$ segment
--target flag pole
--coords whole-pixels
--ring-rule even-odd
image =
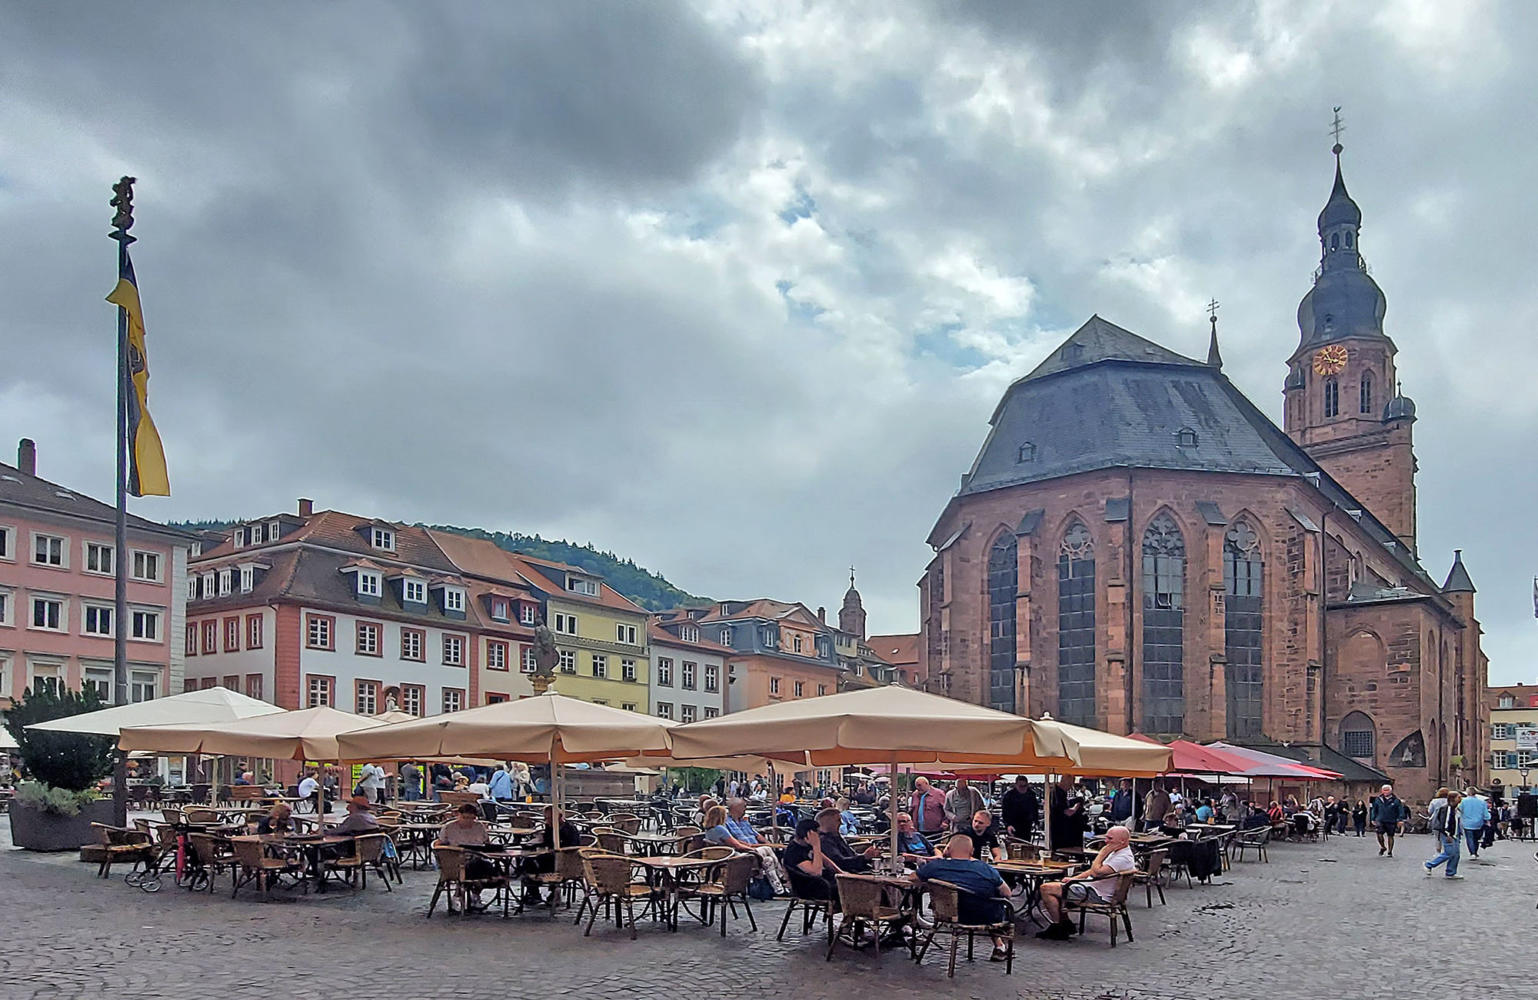
[[[127,571],[128,567],[127,532],[129,340],[127,309],[120,305],[117,310],[116,425],[116,486],[114,656],[113,703],[118,706],[127,705]],[[112,187],[114,197],[109,204],[117,210],[112,222],[113,230],[108,236],[118,243],[118,278],[126,272],[129,245],[136,239],[127,232],[133,225],[132,209],[133,185],[137,178],[125,176]],[[113,770],[114,823],[120,827],[127,827],[127,778],[126,755],[118,751]]]

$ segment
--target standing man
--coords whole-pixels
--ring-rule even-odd
[[[1371,808],[1371,821],[1374,825],[1380,847],[1379,856],[1392,857],[1395,838],[1399,831],[1403,812],[1403,806],[1395,794],[1392,785],[1385,784],[1381,787],[1379,795],[1373,798]]]
[[[946,796],[932,786],[927,778],[920,776],[915,781],[915,789],[911,799],[909,812],[913,816],[915,825],[922,835],[932,840],[940,835],[944,830],[946,821]]]
[[[1467,842],[1471,862],[1477,861],[1484,833],[1484,827],[1490,820],[1489,805],[1471,788],[1462,798],[1459,804],[1461,823]]]
[[[371,762],[365,764],[360,771],[359,784],[355,791],[364,795],[371,803],[382,804],[385,799],[385,791],[386,775],[383,769]]]
[[[488,783],[488,796],[498,802],[511,802],[514,798],[514,781],[512,772],[509,766],[505,762],[502,767],[494,771]]]
[[[1133,816],[1133,797],[1131,780],[1122,779],[1116,792],[1112,794],[1109,811],[1109,819],[1112,824],[1122,824]]]
[[[415,763],[408,761],[400,765],[399,773],[403,789],[403,798],[407,801],[419,801],[422,797],[422,771]]]
[[[1023,840],[1030,840],[1033,835],[1039,808],[1039,799],[1027,776],[1017,775],[1014,786],[1005,792],[1001,800],[1001,818],[1007,834]]]
[[[1155,781],[1151,789],[1145,797],[1144,820],[1146,826],[1151,829],[1161,825],[1165,816],[1171,811],[1171,797],[1160,782]]]
[[[1069,847],[1082,849],[1084,845],[1084,824],[1082,812],[1083,804],[1079,798],[1070,799],[1068,794],[1072,786],[1072,778],[1062,775],[1052,790],[1050,805],[1051,812],[1049,832],[1050,842],[1049,847],[1053,850]]]
[[[971,788],[968,778],[960,777],[956,781],[952,790],[946,794],[944,801],[944,812],[947,825],[954,831],[966,830],[971,824],[971,818],[977,811],[986,809],[982,795],[975,789]]]

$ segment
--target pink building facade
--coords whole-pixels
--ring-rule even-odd
[[[0,708],[7,707],[30,687],[59,686],[73,690],[93,685],[108,703],[115,701],[114,637],[119,626],[127,631],[128,700],[138,702],[182,690],[186,571],[196,539],[182,532],[130,515],[128,537],[128,613],[124,622],[115,621],[115,512],[112,507],[36,476],[36,454],[32,442],[23,440],[15,467],[0,462]]]

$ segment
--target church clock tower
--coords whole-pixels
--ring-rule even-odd
[[[1299,345],[1291,357],[1284,387],[1284,423],[1286,432],[1414,553],[1416,528],[1413,441],[1414,403],[1399,392],[1394,361],[1397,348],[1382,328],[1387,302],[1361,255],[1359,241],[1362,213],[1347,191],[1339,162],[1342,148],[1337,141],[1334,188],[1317,221],[1322,257],[1311,288],[1298,308]]]

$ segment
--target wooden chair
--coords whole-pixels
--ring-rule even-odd
[[[974,924],[963,923],[960,916],[961,894],[966,891],[951,883],[939,880],[930,880],[924,884],[930,896],[933,913],[933,925],[919,947],[915,960],[921,963],[936,933],[946,933],[951,935],[947,976],[953,979],[960,937],[965,933],[968,943],[967,960],[973,962],[975,937],[979,932],[989,937],[1003,937],[1006,942],[1005,974],[1011,974],[1014,955],[1014,923],[1008,919],[996,923]]]
[[[831,934],[826,957],[829,962],[840,938],[848,931],[848,940],[851,948],[857,947],[863,930],[869,927],[875,931],[874,949],[876,964],[880,964],[880,938],[887,927],[907,919],[907,914],[885,904],[882,884],[873,878],[859,875],[837,874],[836,880],[841,918],[837,929]]]
[[[390,875],[384,857],[385,834],[368,834],[355,837],[353,843],[353,855],[336,858],[329,861],[326,867],[328,872],[334,872],[344,876],[350,887],[361,878],[361,888],[367,889],[367,873],[371,868],[380,876],[387,890],[392,891]]]
[[[631,940],[636,938],[634,903],[638,898],[652,905],[659,899],[658,891],[649,885],[631,881],[631,863],[627,857],[584,849],[582,856],[589,896],[585,902],[592,909],[583,936],[590,936],[599,905],[613,906],[617,927],[629,926]]]
[[[1167,849],[1153,850],[1148,856],[1145,869],[1135,872],[1134,883],[1144,885],[1147,901],[1147,907],[1151,908],[1152,893],[1157,890],[1160,897],[1161,905],[1166,905],[1163,889],[1164,874],[1163,869],[1169,853]]]
[[[130,863],[137,869],[139,865],[148,863],[153,855],[153,840],[145,833],[94,822],[90,825],[102,854],[97,874],[98,878],[110,878],[110,871],[113,864]]]
[[[1268,827],[1263,827],[1240,832],[1235,835],[1231,843],[1231,849],[1233,860],[1243,862],[1245,851],[1254,851],[1260,861],[1268,863],[1267,846],[1271,837],[1272,830]]]
[[[710,923],[710,907],[717,907],[720,912],[720,935],[726,937],[727,911],[736,919],[735,902],[741,902],[749,920],[751,929],[756,932],[756,923],[751,910],[748,888],[757,866],[757,856],[750,854],[738,854],[727,848],[707,848],[699,854],[723,850],[727,852],[727,857],[710,859],[724,861],[709,881],[684,891],[687,896],[700,900],[702,904],[701,923]]]
[[[470,879],[466,877],[466,853],[462,848],[438,845],[433,848],[439,871],[439,877],[432,896],[426,916],[430,919],[441,895],[448,893],[447,904],[449,913],[455,913],[454,897],[459,896],[461,916],[468,916],[471,909],[470,894],[489,888],[497,889],[502,895],[504,915],[507,916],[509,880],[504,876],[499,875],[488,878]]]
[[[283,875],[293,875],[303,881],[305,873],[303,859],[285,854],[277,857],[270,856],[265,852],[263,843],[255,837],[237,837],[230,840],[233,857],[232,899],[236,896],[240,888],[254,881],[265,898],[269,898],[272,883]]]
[[[1128,942],[1133,942],[1133,932],[1126,900],[1136,877],[1136,872],[1128,872],[1117,876],[1117,883],[1110,901],[1087,900],[1078,903],[1064,898],[1065,912],[1079,911],[1079,934],[1083,934],[1088,913],[1105,914],[1109,920],[1111,946],[1115,948],[1117,941],[1117,922],[1119,917],[1125,927]]]

